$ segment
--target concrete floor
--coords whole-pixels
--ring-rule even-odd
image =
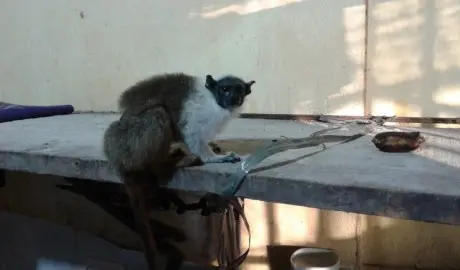
[[[83,232],[77,232],[70,228],[47,221],[28,217],[22,215],[4,212],[0,212],[0,270],[143,270],[147,269],[142,253],[119,248],[114,245],[96,237]],[[203,270],[207,268],[187,264],[181,269],[186,270]]]

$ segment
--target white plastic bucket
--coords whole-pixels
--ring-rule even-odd
[[[338,254],[332,250],[328,249],[308,247],[309,248],[302,248],[295,251],[291,256],[290,260],[292,269],[295,270],[340,270],[340,260]]]

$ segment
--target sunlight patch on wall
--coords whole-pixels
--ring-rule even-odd
[[[357,6],[349,7],[343,9],[343,22],[345,29],[345,37],[347,52],[349,56],[355,63],[360,64],[364,64],[364,56],[363,58],[365,43],[364,44],[365,34],[365,27],[362,26],[365,25],[365,5],[361,5]]]
[[[242,270],[269,270],[271,269],[269,264],[268,263],[264,263],[252,262],[248,258],[245,263],[240,266]]]
[[[391,101],[385,100],[374,100],[372,104],[373,108],[372,109],[373,114],[378,115],[383,115],[390,116],[395,115],[395,111],[393,107],[393,103]]]
[[[342,98],[348,95],[358,95],[359,97],[357,102],[349,102],[337,109],[330,111],[329,114],[344,115],[352,115],[359,116],[364,114],[364,108],[363,108],[361,95],[364,90],[364,75],[365,29],[365,5],[361,5],[350,7],[343,9],[343,22],[345,29],[345,45],[349,59],[354,63],[356,67],[349,83],[340,88],[340,92],[329,96],[328,99],[332,101],[337,98]]]
[[[436,55],[434,63],[435,69],[439,71],[447,71],[453,68],[460,68],[460,1],[456,0],[437,0],[435,3],[438,14],[436,44]]]
[[[424,22],[424,17],[418,13],[423,6],[423,2],[411,0],[402,0],[400,1],[390,1],[378,4],[371,11],[375,23],[375,27],[368,30],[375,32],[370,34],[375,36],[375,54],[372,61],[373,79],[380,85],[393,85],[399,83],[416,79],[422,76],[422,71],[420,65],[422,54],[420,50],[420,34],[418,31],[420,27]]]
[[[344,212],[336,211],[322,211],[320,217],[319,223],[322,228],[321,229],[320,233],[322,237],[326,237],[330,240],[344,240],[353,239],[355,236],[356,214]]]
[[[374,99],[372,103],[372,111],[374,115],[394,116],[394,115],[398,116],[415,117],[420,117],[422,109],[417,105],[408,103],[404,101],[400,100],[392,100],[378,99]]]
[[[453,118],[458,117],[458,115],[445,112],[439,112],[438,115],[438,117],[445,118]]]
[[[458,107],[460,113],[460,85],[454,85],[456,86],[442,87],[437,91],[433,94],[433,100],[435,103],[449,106],[453,106]],[[457,116],[454,117],[458,117],[458,114]]]
[[[279,233],[277,241],[280,243],[298,244],[307,243],[316,243],[318,239],[319,227],[318,229],[319,209],[307,208],[298,206],[295,207],[291,205],[279,204],[274,204],[275,218],[275,226],[281,228],[289,228],[289,230],[283,230],[283,233]]]
[[[385,229],[389,229],[396,225],[397,225],[398,221],[399,220],[387,217],[379,216],[374,216],[370,217],[362,214],[359,215],[360,223],[359,229],[358,233],[366,233],[366,231],[370,230],[373,228]]]
[[[364,70],[365,22],[365,5],[357,5],[342,9],[344,30],[344,39],[346,54],[351,63],[351,67],[345,66],[343,68],[350,69],[350,81],[341,87],[336,93],[329,95],[323,104],[314,103],[307,101],[299,102],[298,106],[294,110],[294,114],[302,113],[302,111],[318,112],[323,111],[325,107],[328,114],[361,116],[364,112],[362,97],[364,89]],[[347,100],[337,108],[337,106],[329,106],[332,104],[342,100]]]
[[[362,116],[363,114],[363,108],[362,103],[357,103],[359,102],[355,103],[351,103],[344,105],[340,108],[335,110],[330,111],[329,114],[334,115],[339,115],[358,116]]]
[[[338,89],[333,89],[333,94],[328,95],[323,102],[306,100],[298,102],[292,110],[294,114],[303,114],[306,112],[313,114],[326,113],[328,114],[362,116],[364,114],[363,99],[364,84],[365,34],[365,5],[355,5],[355,6],[343,8],[342,12],[344,31],[344,43],[347,60],[351,63],[341,67],[346,69],[350,72],[349,79],[345,84]],[[332,66],[338,63],[331,63]],[[331,89],[326,90],[331,92]]]
[[[266,205],[264,202],[255,200],[248,200],[245,204],[245,211],[248,213],[255,213],[248,216],[248,221],[251,226],[251,256],[262,256],[266,254],[266,250],[265,248],[267,244],[267,236],[270,232],[268,231],[269,227],[267,225],[268,222],[266,214]],[[244,249],[248,247],[248,242],[247,233],[244,229],[241,238],[241,247]]]
[[[235,4],[229,5],[223,8],[218,9],[209,11],[204,11],[199,15],[203,18],[214,18],[230,13],[236,13],[239,15],[245,15],[258,12],[265,10],[281,7],[289,4],[302,2],[306,0],[251,0],[246,2],[243,4]]]

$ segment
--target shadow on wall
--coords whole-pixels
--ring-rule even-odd
[[[454,0],[421,1],[399,0],[384,1],[379,0],[369,0],[368,49],[367,47],[369,73],[367,77],[367,85],[368,93],[367,108],[374,114],[383,115],[445,117],[459,117],[460,111],[460,1]]]
[[[217,74],[234,73],[257,81],[257,87],[250,98],[245,112],[262,113],[320,113],[361,115],[363,111],[363,80],[365,15],[364,0],[289,0],[279,1],[257,0],[248,1],[210,0],[198,0],[182,2],[137,0],[109,5],[107,1],[96,2],[87,0],[76,2],[48,0],[46,5],[21,0],[0,2],[0,25],[8,29],[5,41],[0,44],[0,50],[7,52],[0,62],[1,69],[5,71],[0,76],[5,101],[27,104],[73,103],[78,110],[114,110],[118,94],[135,81],[154,73],[174,71],[185,71],[197,74]],[[40,35],[31,35],[31,29],[40,29]]]
[[[94,269],[111,269],[140,270],[146,269],[145,261],[142,251],[142,244],[137,234],[96,205],[83,197],[55,187],[59,184],[66,184],[65,178],[47,175],[37,175],[21,172],[6,172],[6,186],[0,189],[0,270],[28,270],[32,269],[41,270],[67,269],[78,270],[86,269],[85,265]],[[214,239],[220,235],[218,216],[202,217],[199,212],[190,212],[179,215],[173,211],[159,211],[153,213],[154,218],[183,231],[188,241],[175,245],[185,253],[187,261],[191,261],[197,264],[207,264],[215,258],[216,245]],[[182,193],[185,202],[189,203],[197,201],[196,196]],[[188,268],[183,269],[192,270],[197,268]],[[126,268],[120,268],[122,264]]]
[[[5,270],[90,270],[146,270],[147,266],[142,252],[123,249],[101,239],[96,236],[45,220],[0,211],[0,228],[2,229],[0,245],[0,269]],[[201,267],[195,264],[186,263],[180,270],[210,270],[210,268]]]

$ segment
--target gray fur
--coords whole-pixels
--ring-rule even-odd
[[[129,156],[133,160],[123,162],[123,165],[138,166],[142,158],[146,158],[145,153],[146,149],[152,150],[159,149],[159,146],[140,146],[140,142],[156,143],[161,145],[168,144],[174,141],[179,142],[184,142],[189,149],[191,153],[201,158],[202,162],[234,162],[240,159],[235,153],[228,153],[224,155],[215,155],[208,144],[225,126],[231,118],[240,113],[242,102],[229,108],[217,102],[221,97],[214,90],[218,88],[220,82],[225,82],[225,85],[231,85],[232,81],[239,85],[244,85],[244,81],[234,76],[226,76],[216,81],[209,75],[201,78],[181,73],[169,73],[150,77],[137,83],[122,93],[119,100],[119,107],[126,115],[127,110],[153,104],[163,109],[155,109],[156,117],[147,113],[132,118],[148,116],[154,119],[135,120],[131,123],[125,123],[121,120],[111,126],[111,131],[106,135],[116,134],[117,139],[107,138],[107,145],[116,145],[115,141],[121,144],[132,143],[132,146],[116,147],[124,151],[117,151],[116,156],[121,155]],[[248,91],[241,93],[235,92],[233,96],[240,95],[243,102],[245,97],[250,93],[250,86],[255,82],[252,81],[246,85]],[[207,82],[211,78],[217,88],[208,87]],[[135,155],[135,147],[140,147],[144,150]],[[143,136],[147,136],[150,131],[151,141],[145,141]],[[163,129],[166,122],[170,130],[167,132]],[[170,134],[170,138],[164,138],[166,133]],[[127,126],[132,126],[136,121],[136,128]],[[147,125],[151,126],[142,131]]]
[[[149,101],[138,107],[134,108],[128,107],[124,112],[120,120],[112,122],[106,130],[104,135],[103,150],[108,159],[110,164],[122,175],[133,172],[141,172],[149,168],[162,168],[161,163],[169,153],[169,147],[173,137],[172,135],[173,131],[169,115],[164,108],[153,101]]]
[[[120,97],[118,103],[119,109],[123,111],[128,108],[133,107],[137,107],[150,101],[153,101],[163,106],[165,110],[169,115],[171,122],[177,124],[180,122],[180,115],[183,109],[184,101],[188,99],[195,87],[197,78],[193,76],[182,73],[168,73],[166,74],[154,75],[135,84],[123,92]]]

